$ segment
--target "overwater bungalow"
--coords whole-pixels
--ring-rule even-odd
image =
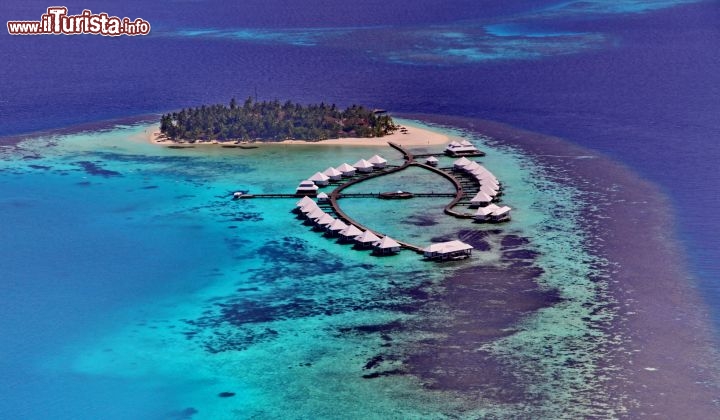
[[[361,247],[368,247],[375,243],[380,241],[380,238],[371,231],[367,230],[354,238],[355,242]]]
[[[374,168],[373,164],[368,161],[364,159],[361,159],[354,164],[353,163],[353,167],[355,167],[359,172],[366,173],[372,172]]]
[[[463,171],[465,167],[466,166],[472,163],[472,161],[471,161],[465,157],[462,157],[453,162],[453,166],[454,170],[459,171]]]
[[[469,172],[471,173],[475,170],[482,168],[482,166],[476,162],[472,161],[461,169],[465,171],[465,172]]]
[[[303,198],[296,202],[296,207],[292,210],[297,213],[297,212],[301,212],[304,207],[313,205],[317,207],[316,203],[309,197],[305,196],[303,196]]]
[[[367,161],[371,163],[375,169],[380,169],[385,168],[387,164],[387,160],[376,154],[367,160]]]
[[[342,176],[345,177],[350,177],[354,176],[356,172],[356,168],[346,163],[344,163],[335,169],[340,172],[341,172]]]
[[[439,161],[436,157],[432,156],[429,156],[425,161],[426,164],[430,166],[436,167],[438,165]]]
[[[329,177],[329,180],[334,181],[340,180],[342,176],[342,172],[332,167],[330,167],[323,171],[323,174]]]
[[[492,202],[493,198],[487,194],[481,191],[479,191],[471,200],[470,207],[481,207],[489,205]]]
[[[500,207],[492,203],[486,206],[478,208],[474,216],[475,221],[483,222],[491,220],[492,215],[494,211],[498,210]]]
[[[490,217],[490,220],[494,222],[500,222],[509,221],[510,219],[510,214],[511,208],[507,206],[502,206],[504,207],[500,207],[494,211],[493,212]]]
[[[453,156],[484,156],[484,153],[477,149],[473,144],[466,140],[459,142],[451,142],[446,148],[444,152],[446,155]]]
[[[319,187],[311,180],[303,180],[299,185],[296,190],[296,195],[301,196],[301,195],[306,196],[315,196]]]
[[[337,220],[328,214],[326,212],[324,215],[319,218],[315,221],[316,225],[325,228],[331,225]]]
[[[329,201],[329,197],[327,193],[323,192],[322,192],[317,195],[317,199],[318,203],[322,203],[327,202]]]
[[[391,254],[399,252],[401,248],[400,244],[389,236],[385,236],[379,241],[373,243],[374,252],[380,254]]]
[[[313,200],[313,202],[305,204],[303,204],[300,208],[299,206],[299,211],[303,214],[307,215],[312,212],[316,210],[321,210],[317,204]]]
[[[480,192],[482,192],[493,198],[497,197],[499,193],[498,190],[492,188],[488,186],[481,185],[480,190]]]
[[[315,221],[327,214],[322,209],[318,208],[315,209],[308,212],[306,215],[309,220],[311,220]]]
[[[312,175],[309,179],[315,183],[315,185],[319,186],[327,186],[329,183],[330,177],[320,172],[316,172],[316,173]]]
[[[360,229],[353,225],[349,225],[344,229],[339,232],[342,241],[348,241],[352,240],[359,235],[360,235],[364,232],[360,230]]]
[[[327,226],[327,230],[329,234],[333,236],[338,234],[342,231],[348,227],[349,226],[342,221],[343,220],[336,219],[331,225]]]
[[[452,260],[468,258],[471,254],[473,249],[471,245],[465,243],[458,240],[453,241],[436,243],[423,249],[424,256],[429,259],[444,261],[445,260]]]

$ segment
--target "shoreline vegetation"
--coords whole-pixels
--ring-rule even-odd
[[[305,105],[288,101],[281,103],[277,100],[257,102],[248,97],[241,106],[233,97],[228,106],[221,104],[191,108],[162,115],[160,121],[160,133],[167,139],[175,142],[220,141],[231,141],[246,142],[250,141],[277,142],[289,140],[317,141],[344,138],[374,138],[386,136],[400,129],[383,110],[371,110],[362,106],[353,105],[341,111],[335,104],[329,105],[324,103]]]

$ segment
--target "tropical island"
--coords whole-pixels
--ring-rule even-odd
[[[283,141],[292,139],[312,141],[351,137],[360,138],[381,137],[392,133],[399,128],[384,111],[374,110],[362,106],[352,105],[341,111],[335,104],[329,105],[324,103],[305,105],[288,101],[281,103],[277,100],[259,102],[249,98],[240,106],[233,97],[228,106],[221,104],[183,109],[178,112],[163,114],[160,121],[160,132],[165,138],[175,141],[218,141],[241,140]]]

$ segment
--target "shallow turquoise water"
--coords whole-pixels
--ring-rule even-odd
[[[2,308],[3,354],[22,363],[4,366],[14,397],[29,401],[3,416],[39,418],[51,411],[59,418],[183,418],[195,413],[196,418],[305,417],[437,417],[491,413],[528,413],[528,406],[503,405],[491,406],[471,396],[427,390],[419,380],[406,374],[365,380],[365,364],[389,343],[351,332],[355,329],[394,322],[410,324],[420,322],[419,313],[403,309],[414,302],[408,291],[423,285],[429,290],[441,286],[444,277],[469,264],[501,264],[498,243],[462,264],[439,265],[422,261],[418,255],[406,251],[394,257],[380,259],[323,237],[289,213],[296,200],[229,200],[228,193],[242,188],[255,192],[293,192],[298,181],[326,168],[380,153],[399,164],[400,154],[384,147],[265,146],[252,150],[208,148],[173,150],[145,143],[141,136],[148,126],[118,126],[110,130],[29,140],[15,150],[5,149],[0,171],[4,194],[0,201],[0,217],[8,221],[0,248],[4,256],[0,270],[13,278],[6,295],[13,304]],[[584,414],[589,408],[576,400],[578,392],[602,392],[597,376],[598,343],[606,339],[595,326],[613,314],[595,311],[602,305],[604,287],[588,279],[594,259],[583,251],[584,234],[576,220],[582,202],[576,191],[551,182],[532,160],[484,139],[472,137],[489,155],[481,160],[505,185],[504,203],[514,208],[513,221],[501,229],[528,237],[541,256],[541,288],[558,290],[563,302],[525,317],[516,333],[486,345],[486,350],[507,362],[538,402],[531,412],[547,415],[557,410]],[[442,216],[446,198],[399,201],[343,199],[340,204],[349,215],[377,230],[419,245],[464,229],[489,230],[498,228]],[[450,183],[416,167],[352,187],[354,192],[405,189],[418,192],[452,190]],[[400,328],[392,334],[392,346],[399,354],[427,336]],[[381,361],[383,370],[403,369],[403,359]],[[232,398],[219,398],[221,392],[235,392]],[[579,362],[568,367],[568,358]]]

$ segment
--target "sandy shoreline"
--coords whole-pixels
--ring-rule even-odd
[[[171,141],[162,138],[159,131],[159,124],[155,124],[147,130],[146,137],[147,141],[157,145],[170,146],[174,145],[179,146],[187,145],[209,147],[219,147],[233,145],[245,146],[270,145],[292,145],[315,146],[387,146],[387,142],[393,142],[403,146],[424,146],[443,145],[448,143],[452,140],[446,135],[419,127],[409,122],[402,121],[401,127],[407,128],[405,132],[399,130],[392,134],[377,138],[343,138],[317,141],[287,140],[280,142],[267,142],[257,141],[239,144],[235,141],[219,142],[198,142],[192,143]]]
[[[581,216],[591,235],[588,248],[594,253],[610,261],[613,268],[608,272],[610,293],[618,316],[607,328],[607,333],[618,341],[601,350],[603,365],[598,375],[606,375],[606,397],[600,402],[618,401],[626,411],[620,417],[635,418],[641,417],[702,419],[720,417],[720,407],[716,401],[720,382],[717,346],[708,309],[693,284],[671,228],[675,222],[667,199],[655,185],[643,180],[623,165],[563,140],[517,129],[500,123],[451,117],[416,116],[421,119],[467,129],[490,136],[500,143],[516,147],[549,167],[560,169],[559,182],[568,182],[598,200],[598,210],[588,210]],[[610,184],[618,187],[611,190],[597,187]],[[576,159],[592,154],[595,159]],[[464,279],[455,279],[462,286]]]

